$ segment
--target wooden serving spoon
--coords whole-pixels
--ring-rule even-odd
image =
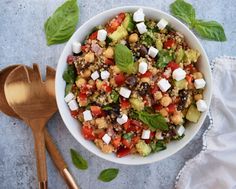
[[[79,189],[75,181],[70,173],[68,169],[68,167],[59,151],[53,141],[51,137],[46,128],[44,130],[44,134],[46,147],[55,165],[63,177],[67,184],[70,189]],[[7,78],[10,72],[14,70],[15,68],[19,66],[20,65],[12,65],[0,71],[0,111],[1,111],[7,115],[21,119],[13,110],[9,105],[7,102],[4,91],[4,85]],[[47,69],[47,78],[51,78],[53,81],[55,77],[55,70],[52,68],[47,66],[46,71]],[[35,77],[34,76],[34,71],[31,67],[26,66],[30,78],[32,81]]]

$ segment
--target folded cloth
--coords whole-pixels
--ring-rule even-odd
[[[213,61],[213,94],[210,109],[210,113],[212,117],[211,124],[203,136],[203,150],[194,158],[188,161],[177,177],[176,188],[179,189],[236,189],[236,58],[230,57],[221,57]]]

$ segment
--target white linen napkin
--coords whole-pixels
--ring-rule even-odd
[[[236,57],[222,57],[220,58],[216,58],[212,65],[213,67],[213,94],[210,111],[212,117],[211,124],[203,136],[203,150],[194,158],[188,161],[182,169],[177,177],[176,189],[236,189]]]

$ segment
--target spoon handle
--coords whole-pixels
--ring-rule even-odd
[[[39,186],[39,189],[47,189],[47,173],[46,158],[45,145],[45,141],[43,129],[41,130],[37,130],[37,132],[33,131],[34,138],[35,142],[35,150],[37,166],[37,170]]]
[[[52,137],[51,137],[46,128],[44,130],[45,141],[47,150],[51,157],[55,165],[61,174],[65,181],[69,187],[71,189],[79,189],[79,188],[76,183],[72,176],[68,170],[67,165],[64,160],[61,154],[57,148],[57,147],[53,141]]]

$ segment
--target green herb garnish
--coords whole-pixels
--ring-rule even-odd
[[[66,70],[65,70],[63,74],[63,79],[67,82],[65,83],[69,83],[73,84],[74,83],[76,78],[76,74],[75,67],[73,65],[69,65]]]
[[[86,170],[88,168],[88,164],[86,160],[76,151],[74,149],[70,149],[71,156],[73,164],[79,169],[84,170]]]
[[[156,143],[152,142],[151,144],[150,142],[150,146],[152,150],[152,152],[156,152],[161,151],[166,149],[166,145],[163,141],[159,141]]]
[[[165,119],[162,115],[158,114],[152,114],[145,111],[137,112],[138,111],[134,112],[133,113],[133,117],[136,117],[145,124],[149,126],[150,128],[150,129],[154,130],[158,129],[163,130],[168,130],[168,125]]]
[[[125,133],[123,136],[123,138],[127,140],[131,140],[131,139],[133,135],[132,133]]]
[[[111,106],[107,105],[103,107],[102,106],[102,110],[112,110],[113,108]]]
[[[79,9],[77,5],[77,0],[68,0],[58,8],[56,10],[53,14],[53,15],[48,18],[44,25],[44,28],[48,45],[57,44],[65,42],[70,38],[75,31],[76,27],[78,21]]]
[[[134,61],[133,55],[131,50],[126,46],[121,44],[117,44],[115,47],[115,62],[119,69],[124,72],[129,74],[136,73],[137,69],[135,64]]]
[[[98,177],[98,179],[104,182],[109,182],[116,178],[119,172],[119,169],[113,168],[108,168],[110,169],[106,169],[102,171]]]
[[[119,98],[119,94],[114,90],[112,90],[111,94],[111,98],[114,103],[116,103],[117,102]]]
[[[65,91],[65,95],[66,95],[70,92],[71,92],[73,84],[72,83],[68,83],[67,85],[66,83]]]
[[[156,67],[160,68],[164,68],[169,62],[175,59],[174,55],[169,52],[170,51],[163,50],[158,53],[158,57],[156,65]]]
[[[217,22],[215,21],[205,21],[196,19],[195,10],[193,6],[183,0],[176,0],[175,2],[170,5],[171,13],[178,18],[182,19],[184,21],[188,24],[190,28],[192,28],[203,38],[211,40],[220,41],[225,41],[227,40],[225,35],[223,27]]]

